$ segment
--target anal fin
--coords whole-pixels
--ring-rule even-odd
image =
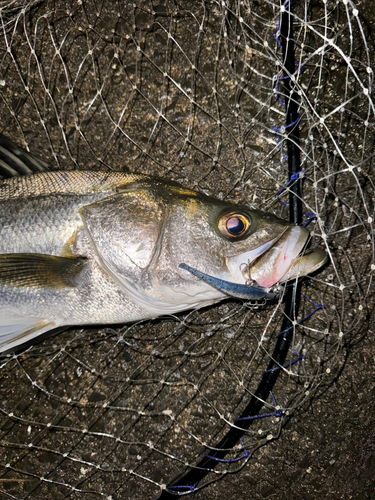
[[[11,318],[4,317],[6,318],[0,318],[0,354],[4,355],[7,353],[19,350],[19,348],[25,344],[32,344],[32,341],[44,333],[57,327],[56,322],[45,321],[38,318],[27,318],[19,317],[15,318],[9,317]]]

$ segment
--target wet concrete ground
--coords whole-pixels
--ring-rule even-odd
[[[324,395],[312,401],[309,409],[292,419],[284,429],[279,439],[256,455],[243,472],[236,476],[229,477],[213,486],[210,490],[199,492],[195,497],[201,499],[221,499],[225,498],[242,499],[323,500],[329,499],[336,500],[371,500],[375,498],[375,422],[374,413],[375,393],[374,344],[373,337],[374,331],[370,329],[364,340],[353,349],[339,378]]]

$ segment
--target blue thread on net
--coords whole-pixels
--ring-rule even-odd
[[[241,460],[246,459],[250,459],[251,457],[251,453],[247,451],[243,442],[240,438],[240,443],[244,452],[240,457],[233,459],[222,459],[209,455],[205,455],[205,457],[214,460],[218,462],[232,464],[230,463],[235,463]]]
[[[301,295],[309,302],[314,306],[315,306],[315,309],[304,318],[297,323],[300,324],[308,319],[315,314],[318,310],[323,309],[326,307],[322,304],[317,304],[314,302],[304,294],[301,291]]]
[[[296,181],[301,178],[305,175],[303,171],[299,169],[299,171],[291,175],[291,177],[289,181],[278,191],[276,195],[279,202],[283,206],[288,208],[290,205],[281,200],[280,195],[289,187],[291,183]],[[303,224],[303,227],[306,227],[315,217],[316,219],[316,214],[314,213],[309,214],[304,212],[301,213],[306,217],[307,217],[307,221]],[[277,128],[279,127],[275,127],[273,128]]]
[[[281,22],[281,18],[279,16],[277,27],[275,32],[273,36],[279,47],[280,48],[282,48],[282,45],[279,39],[280,29]]]
[[[284,202],[280,199],[280,196],[291,183],[299,179],[301,174],[305,175],[304,174],[302,170],[299,170],[299,171],[291,175],[291,177],[289,181],[278,191],[276,195],[278,200],[280,204],[286,207],[290,207],[288,206],[290,205]]]
[[[290,350],[298,357],[285,365],[281,366],[277,366],[275,367],[264,371],[263,373],[272,373],[276,371],[283,369],[281,368],[285,369],[289,368],[295,364],[306,359],[305,356],[302,355],[298,353],[291,348],[289,346],[289,350]]]
[[[295,65],[299,68],[290,76],[288,75],[275,77],[275,88],[274,88],[277,98],[277,99],[284,109],[286,108],[285,104],[280,95],[279,90],[279,81],[281,80],[285,80],[294,79],[305,71],[305,66],[303,65],[300,66],[298,62],[296,61],[295,60]],[[285,127],[287,128],[293,125],[294,124],[290,124]],[[295,122],[294,125],[296,124]]]
[[[293,128],[300,120],[301,116],[302,115],[298,114],[297,117],[294,122],[293,122],[289,124],[284,126],[285,129]]]
[[[301,296],[309,302],[314,306],[315,306],[315,309],[302,319],[297,322],[296,325],[297,326],[301,324],[313,316],[318,310],[323,309],[326,307],[322,304],[317,304],[310,299],[304,294],[301,291]],[[293,325],[288,328],[279,332],[278,335],[279,336],[286,333],[293,328]]]
[[[273,36],[278,45],[280,49],[282,49],[282,45],[279,39],[281,22],[281,15],[278,20],[278,22],[276,30]],[[283,6],[285,11],[289,12],[290,14],[290,6],[295,3],[293,0],[292,2],[288,2]]]
[[[284,416],[284,412],[280,409],[276,410],[277,404],[272,392],[270,390],[270,394],[275,408],[275,412],[258,415],[255,415],[246,417],[242,417],[235,420],[234,423],[235,424],[238,422],[242,421],[251,420],[258,420],[260,419],[272,417],[277,418],[281,418]]]
[[[289,128],[292,127],[296,126],[299,121],[301,117],[298,113],[296,120],[292,123],[286,126],[280,127],[278,126],[272,127],[272,131],[276,133],[277,140],[277,144],[278,148],[281,152],[282,158],[286,160],[288,159],[287,155],[285,155],[282,151],[281,141],[280,137],[282,129],[284,131]],[[285,107],[284,103],[281,102],[283,101],[280,101],[283,105]]]
[[[302,214],[308,218],[306,222],[302,225],[302,227],[306,227],[310,222],[316,218],[316,214],[314,213],[309,214],[305,213]]]
[[[196,491],[196,486],[199,484],[197,483],[193,484],[195,485],[182,485],[170,486],[169,485],[168,490],[176,490],[185,489],[189,491],[189,493],[195,493]]]
[[[279,80],[286,80],[294,78],[300,74],[304,71],[305,67],[299,65],[298,61],[295,61],[295,65],[299,68],[291,75],[287,75],[276,77],[275,90],[276,95],[277,99],[281,106],[282,106],[285,110],[286,106],[280,95],[279,90]],[[272,127],[272,131],[276,133],[278,149],[281,151],[281,155],[284,160],[286,160],[289,158],[282,151],[281,147],[280,132],[282,127],[276,126]],[[278,24],[276,30],[274,34],[274,37],[280,49],[282,45],[279,39],[281,20],[279,17]],[[301,117],[298,113],[295,121],[283,127],[284,129],[293,128],[299,121]],[[287,12],[290,7],[291,3],[289,1],[284,7]]]

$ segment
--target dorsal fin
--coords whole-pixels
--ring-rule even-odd
[[[17,145],[4,135],[0,134],[0,177],[5,178],[9,178],[19,176],[30,175],[39,172],[43,172],[51,170],[47,164],[37,158],[33,155]]]

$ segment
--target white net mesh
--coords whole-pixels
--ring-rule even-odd
[[[266,1],[145,1],[33,1],[0,2],[0,83],[1,131],[38,157],[60,169],[111,169],[159,175],[219,198],[237,201],[288,218],[288,208],[278,201],[277,194],[287,182],[283,96],[283,62],[278,36],[281,5]],[[283,304],[260,306],[229,300],[216,307],[113,329],[72,329],[1,362],[0,441],[0,497],[23,499],[72,498],[152,498],[178,475],[193,467],[232,428],[253,394],[268,363],[283,317]],[[332,262],[318,274],[305,280],[290,353],[273,393],[278,407],[269,397],[262,413],[272,415],[256,420],[228,456],[198,484],[172,490],[176,494],[194,490],[211,498],[223,498],[227,482],[216,480],[239,469],[232,498],[242,498],[247,487],[254,498],[283,498],[281,483],[261,483],[267,464],[272,468],[304,456],[298,449],[311,451],[292,418],[287,435],[272,445],[289,413],[304,417],[312,396],[330,390],[343,365],[348,348],[364,334],[373,297],[374,253],[374,151],[373,50],[371,1],[361,8],[350,1],[298,2],[293,7],[295,14],[296,72],[292,76],[300,101],[301,167],[304,213],[317,216],[307,226],[328,253]],[[301,484],[311,481],[299,477],[291,498],[309,498]],[[372,475],[363,479],[358,499],[374,484]],[[310,498],[330,498],[324,488]],[[287,202],[287,188],[278,197]],[[372,367],[364,362],[370,381]],[[249,455],[269,441],[260,453]],[[309,461],[299,467],[308,471]],[[208,490],[199,490],[212,481]]]

